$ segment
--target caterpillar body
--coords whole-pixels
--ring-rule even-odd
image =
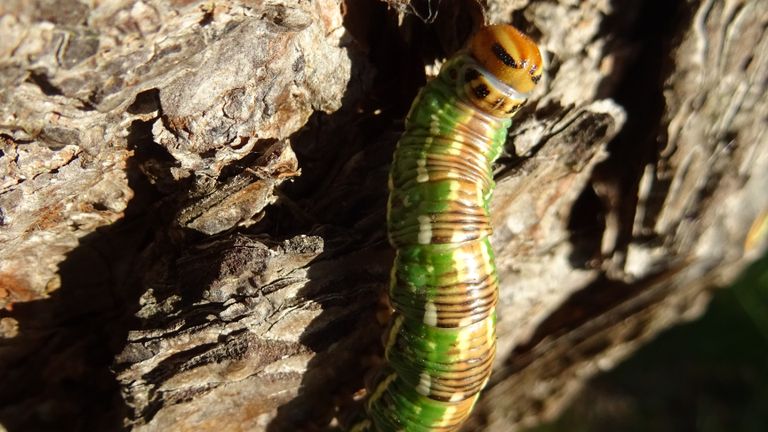
[[[398,143],[390,172],[387,220],[389,241],[396,250],[389,291],[390,302],[394,310],[385,338],[385,365],[378,373],[368,394],[365,418],[349,429],[354,432],[371,431],[445,432],[458,430],[467,418],[490,375],[496,347],[495,323],[498,281],[489,237],[491,233],[489,203],[494,186],[492,164],[502,151],[511,117],[518,111],[541,76],[541,56],[535,43],[508,24],[482,27],[471,39],[466,48],[447,60],[438,76],[421,89],[406,119],[405,131]]]

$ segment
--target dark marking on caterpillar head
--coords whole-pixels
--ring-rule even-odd
[[[539,82],[541,78],[541,75],[536,75],[538,76],[531,76],[531,79],[533,82],[535,84]]]
[[[490,92],[488,88],[485,84],[480,84],[472,89],[474,93],[478,98],[482,99],[486,97],[490,94]]]
[[[492,46],[492,51],[497,58],[503,63],[507,66],[514,68],[518,68],[519,67],[515,60],[499,43],[494,43]]]
[[[472,68],[468,68],[465,73],[464,76],[464,81],[467,83],[472,81],[476,79],[480,76],[480,74],[476,69]]]

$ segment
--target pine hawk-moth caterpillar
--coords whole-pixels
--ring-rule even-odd
[[[444,63],[438,76],[421,89],[406,118],[404,132],[397,145],[390,172],[387,223],[389,241],[396,250],[389,291],[390,304],[394,310],[385,338],[385,364],[374,380],[365,402],[365,419],[351,427],[350,431],[407,432],[457,431],[468,416],[490,375],[496,347],[495,325],[498,281],[489,237],[491,233],[489,203],[494,185],[491,166],[502,151],[512,117],[527,99],[542,73],[541,55],[535,43],[514,27],[507,25],[492,25],[481,28],[469,41],[467,46]]]

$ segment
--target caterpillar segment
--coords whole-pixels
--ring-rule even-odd
[[[448,60],[437,77],[426,85],[417,96],[406,119],[406,128],[395,151],[389,179],[388,236],[396,254],[389,292],[390,301],[394,310],[385,339],[385,365],[377,374],[366,401],[366,418],[352,427],[351,431],[406,432],[446,432],[458,430],[469,415],[490,375],[496,347],[495,310],[498,294],[498,281],[489,237],[491,233],[489,203],[494,185],[491,166],[502,151],[510,121],[541,77],[541,56],[535,44],[518,30],[508,25],[495,25],[481,28],[471,39],[466,48]]]

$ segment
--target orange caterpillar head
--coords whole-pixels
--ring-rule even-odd
[[[542,59],[537,45],[529,38],[514,27],[507,25],[492,25],[480,29],[470,40],[468,46],[468,53],[481,68],[466,67],[463,75],[464,89],[469,99],[480,108],[498,117],[511,117],[527,99],[529,94],[542,76]]]

